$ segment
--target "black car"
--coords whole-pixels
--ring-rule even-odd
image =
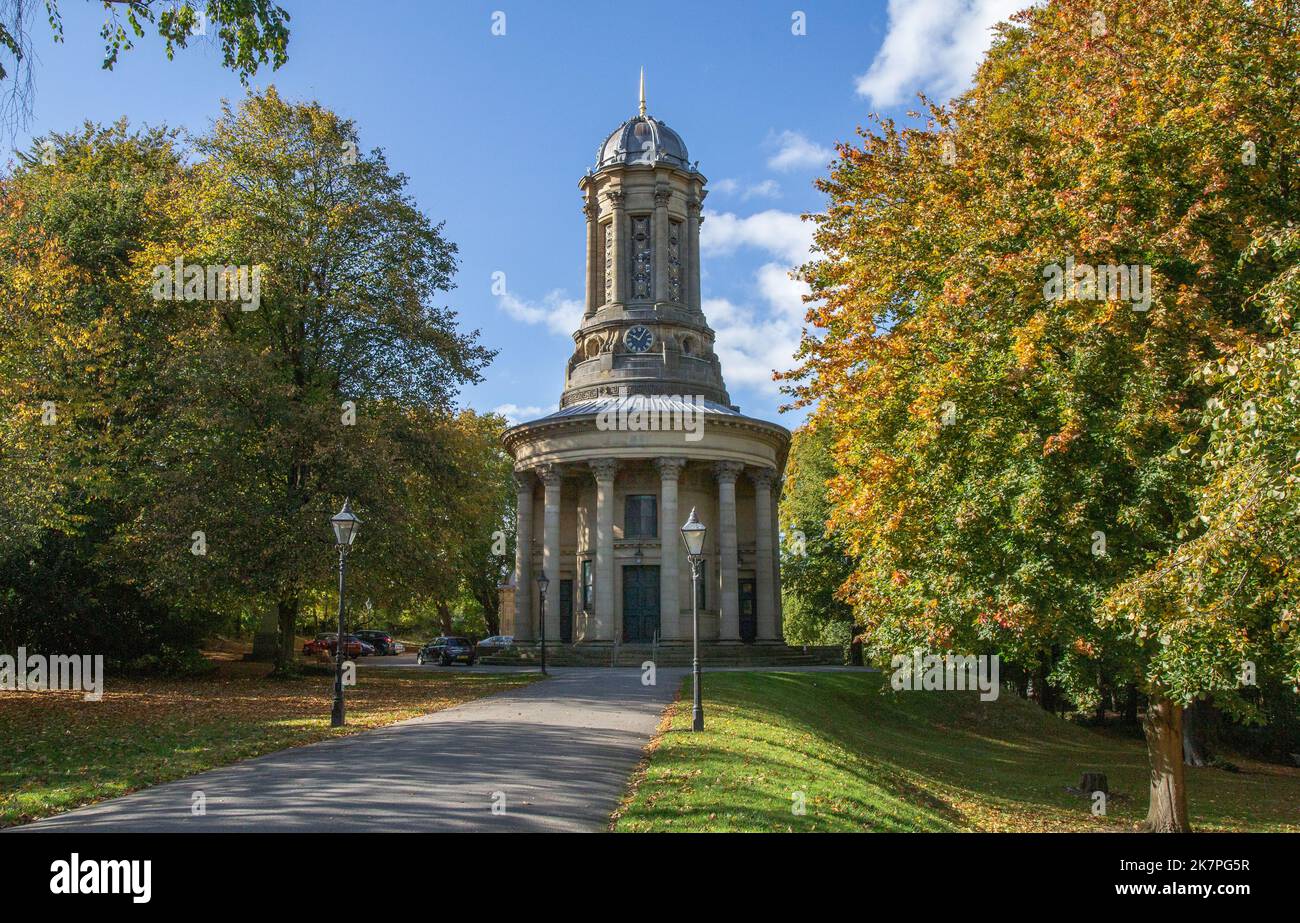
[[[447,667],[458,660],[463,660],[472,667],[477,660],[477,654],[474,646],[466,638],[442,636],[434,639],[423,646],[417,655],[417,663],[422,665],[428,663],[436,662]]]
[[[380,630],[360,630],[355,633],[360,639],[374,647],[376,654],[382,656],[396,655],[398,652],[396,640],[387,632]]]

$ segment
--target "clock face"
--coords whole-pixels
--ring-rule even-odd
[[[638,354],[643,353],[650,349],[654,341],[653,333],[643,325],[636,325],[626,331],[624,339],[626,347],[629,352]]]

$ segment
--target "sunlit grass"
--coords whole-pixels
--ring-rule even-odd
[[[1145,815],[1148,771],[1142,740],[1090,730],[1064,721],[1009,693],[987,704],[976,693],[890,692],[876,673],[719,673],[705,677],[706,731],[690,733],[689,678],[666,733],[656,741],[643,775],[615,821],[616,830],[895,831],[1090,831],[1131,829]],[[1242,772],[1188,768],[1191,817],[1198,830],[1300,830],[1300,770],[1234,758]],[[1093,817],[1090,799],[1070,792],[1084,771],[1105,771],[1113,794],[1104,817]]]

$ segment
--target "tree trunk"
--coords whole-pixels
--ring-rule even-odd
[[[1107,691],[1103,688],[1099,693],[1098,701],[1094,713],[1094,722],[1098,725],[1105,725],[1107,706]]]
[[[1138,719],[1138,692],[1135,684],[1128,684],[1126,687],[1126,692],[1123,710],[1123,720],[1127,723],[1132,724],[1136,724]]]
[[[1182,746],[1183,706],[1157,695],[1151,695],[1143,720],[1150,765],[1150,795],[1148,815],[1141,828],[1147,832],[1191,832],[1187,809]]]
[[[1208,699],[1198,699],[1184,711],[1182,738],[1184,765],[1202,767],[1210,765],[1213,755],[1212,742],[1215,718],[1213,706]]]
[[[442,634],[445,636],[449,636],[453,634],[452,616],[446,601],[438,601],[436,605],[440,622]]]
[[[1056,713],[1056,704],[1054,691],[1047,681],[1047,675],[1048,671],[1046,667],[1037,667],[1034,673],[1032,687],[1032,697],[1042,709],[1051,713]]]
[[[850,665],[859,666],[864,666],[863,653],[863,647],[861,635],[859,635],[856,624],[853,628],[852,638],[849,649],[849,661]]]
[[[281,675],[292,673],[294,669],[294,661],[298,602],[295,597],[277,602],[277,609],[279,625],[279,643],[276,655],[274,672]]]

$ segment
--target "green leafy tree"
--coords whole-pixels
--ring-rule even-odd
[[[128,51],[151,30],[163,41],[165,54],[170,61],[177,50],[211,38],[220,46],[224,66],[236,72],[244,82],[266,64],[277,70],[287,59],[289,14],[278,4],[264,0],[101,0],[105,15],[100,34],[104,42],[103,68],[113,70],[122,51]],[[32,31],[36,17],[46,20],[56,43],[65,39],[59,0],[0,0],[0,119],[11,126],[27,121],[33,96],[32,61],[34,51]]]
[[[853,608],[837,595],[851,573],[853,564],[842,539],[828,528],[832,511],[827,485],[834,476],[833,433],[828,426],[818,426],[816,419],[795,432],[786,469],[786,485],[781,497],[783,630],[787,641],[799,644],[843,644],[849,647],[852,662],[862,663],[861,645],[853,628]]]
[[[448,583],[450,551],[441,543],[437,515],[450,496],[452,402],[461,384],[475,381],[492,354],[456,326],[455,313],[435,302],[451,285],[456,250],[405,194],[406,178],[390,171],[380,151],[361,152],[354,126],[316,104],[289,104],[272,89],[229,107],[195,146],[201,158],[165,199],[169,236],[135,260],[138,289],[177,298],[180,290],[159,283],[173,266],[198,267],[187,310],[186,348],[153,372],[171,383],[174,402],[167,419],[159,420],[138,519],[123,537],[123,552],[154,562],[157,588],[191,598],[234,593],[276,607],[280,623],[279,668],[291,664],[298,608],[309,590],[331,580],[329,517],[348,495],[365,523],[350,559],[359,599],[368,593],[388,604]],[[221,298],[221,272],[199,279],[207,267],[242,267],[247,285],[238,299]],[[190,536],[204,535],[205,554],[194,556]],[[249,297],[255,269],[261,285],[256,297]]]

